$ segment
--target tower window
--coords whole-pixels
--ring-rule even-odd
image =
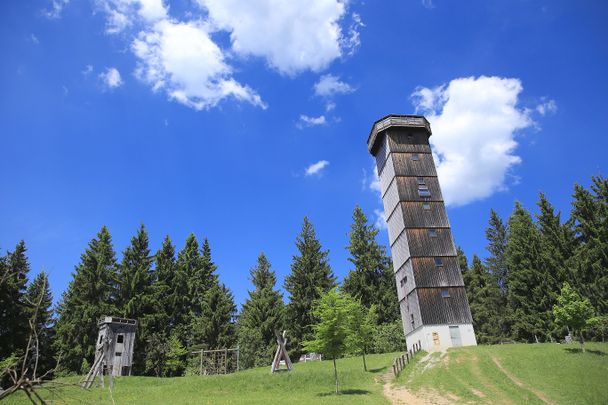
[[[419,154],[415,153],[416,154],[412,154],[411,159],[413,161],[419,161]]]
[[[446,288],[442,289],[441,290],[441,296],[444,298],[449,298],[450,296],[449,290]]]
[[[428,232],[429,237],[434,238],[436,238],[438,235],[437,230],[433,229],[429,229]]]
[[[413,314],[409,315],[411,316],[411,323],[413,327],[414,324],[414,315]]]
[[[425,181],[423,177],[418,177],[417,180],[418,185],[425,185]]]
[[[117,357],[121,357],[122,356],[122,352],[115,352],[115,356]]]
[[[413,143],[414,139],[413,135],[412,134],[408,134],[407,137],[407,139],[409,143]]]
[[[403,277],[400,281],[400,284],[402,288],[407,282],[407,276]]]
[[[422,206],[423,210],[430,210],[430,208],[431,208],[429,203],[423,203]]]
[[[120,334],[117,337],[117,343],[123,343],[124,341],[124,335]]]
[[[443,261],[441,257],[435,257],[434,262],[435,260],[435,266],[438,267],[443,267]]]
[[[430,197],[431,195],[430,190],[429,192],[428,188],[422,189],[419,188],[418,191],[419,196],[422,197]]]

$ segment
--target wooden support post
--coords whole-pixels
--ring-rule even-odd
[[[199,375],[202,376],[203,374],[203,351],[201,348],[200,354],[200,358]]]
[[[410,360],[409,356],[409,353],[406,352],[405,354],[408,365]]]

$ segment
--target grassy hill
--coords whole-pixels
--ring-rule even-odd
[[[588,343],[586,353],[579,352],[579,345],[538,344],[521,344],[475,347],[452,349],[447,352],[418,357],[415,366],[407,368],[395,382],[396,386],[405,387],[422,401],[440,403],[523,404],[529,405],[540,404],[608,404],[608,344]]]
[[[330,361],[296,364],[294,372],[271,375],[268,367],[243,371],[233,375],[206,377],[193,376],[177,378],[125,377],[116,379],[112,398],[108,389],[94,388],[88,391],[75,387],[64,387],[58,396],[45,392],[44,397],[57,403],[78,404],[221,404],[259,404],[278,403],[301,404],[320,403],[343,404],[389,404],[383,392],[390,397],[393,403],[416,404],[437,403],[441,404],[462,403],[503,404],[608,404],[608,344],[589,343],[587,353],[581,353],[576,345],[549,344],[488,346],[452,349],[445,353],[420,354],[391,385],[384,382],[395,354],[372,355],[368,357],[369,372],[363,372],[361,358],[347,358],[338,361],[342,395],[333,395],[333,369]],[[29,404],[22,393],[5,402],[9,404]],[[59,380],[63,382],[78,382],[77,378]]]
[[[389,404],[382,394],[382,384],[374,382],[380,380],[397,354],[368,355],[367,362],[370,372],[364,372],[361,357],[338,360],[338,369],[342,394],[338,396],[334,395],[333,367],[331,361],[315,362],[296,364],[293,373],[270,374],[270,367],[252,369],[229,375],[202,377],[194,376],[174,378],[124,377],[115,379],[113,397],[115,404],[262,404],[282,403],[297,404],[321,403],[342,404]],[[108,389],[94,388],[87,391],[72,386],[62,390],[60,398],[42,390],[44,398],[55,400],[61,399],[60,403],[75,404],[113,404]],[[27,398],[22,394],[7,401],[7,403],[28,404]],[[77,379],[62,379],[61,382],[77,382]]]

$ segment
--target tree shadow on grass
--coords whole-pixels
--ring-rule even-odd
[[[586,349],[586,353],[590,353],[596,355],[602,356],[606,356],[607,355],[606,352],[600,351],[601,350]],[[566,348],[565,350],[570,353],[572,354],[577,353],[582,353],[582,349],[580,348]]]
[[[346,389],[344,390],[340,390],[339,394],[337,395],[364,395],[369,394],[372,392],[368,390],[354,389]],[[332,396],[336,395],[334,391],[330,392],[322,393],[317,394],[317,396],[323,397]]]
[[[375,373],[377,373],[382,372],[387,370],[387,367],[385,366],[383,367],[372,369],[368,369],[368,372]]]

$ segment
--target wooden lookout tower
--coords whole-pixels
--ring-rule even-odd
[[[83,386],[87,388],[91,386],[96,376],[100,376],[103,385],[103,375],[110,375],[110,385],[112,376],[119,376],[130,375],[132,366],[133,354],[137,324],[137,320],[107,316],[105,316],[98,321],[99,330],[96,345],[96,350],[95,359],[90,371],[83,382]]]
[[[476,345],[470,310],[445,207],[429,142],[432,133],[429,123],[424,116],[408,115],[389,115],[375,122],[368,138],[368,151],[375,157],[388,229],[394,271],[403,326],[409,351],[418,342],[423,350],[433,351],[455,346]]]

